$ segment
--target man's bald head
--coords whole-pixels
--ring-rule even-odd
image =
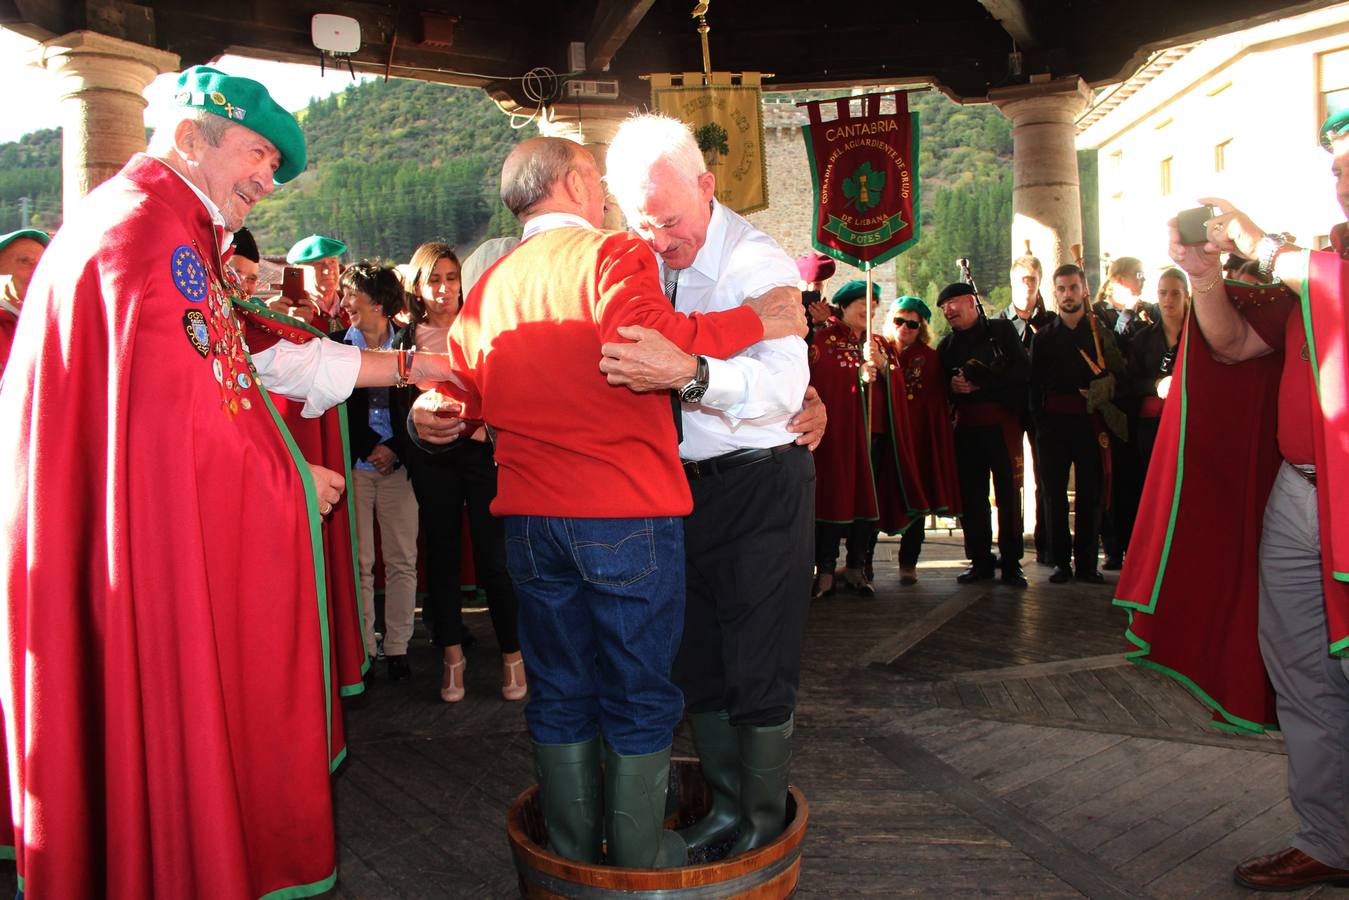
[[[575,142],[555,137],[538,137],[523,141],[514,148],[503,163],[501,175],[501,199],[509,210],[522,220],[545,211],[573,212],[589,219],[593,198],[589,196],[591,189],[599,191],[599,215],[603,215],[603,189],[599,182],[598,168],[590,154]]]

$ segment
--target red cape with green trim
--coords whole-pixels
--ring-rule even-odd
[[[314,419],[302,416],[303,404],[269,392],[272,400],[306,460],[344,475],[347,487],[322,524],[326,587],[332,631],[332,664],[336,677],[333,685],[335,705],[340,696],[351,696],[364,692],[363,674],[370,668],[362,633],[354,512],[350,497],[353,486],[345,404],[340,404]],[[301,344],[327,337],[301,321],[272,310],[255,300],[241,300],[238,305],[246,326],[246,339],[251,352],[260,352],[282,339]],[[345,738],[342,717],[335,717],[333,748],[335,765],[345,753]]]
[[[952,419],[946,393],[945,380],[936,348],[915,342],[898,355],[899,364],[904,380],[913,450],[921,490],[932,514],[957,517],[961,512],[958,475],[956,470]]]
[[[204,207],[181,179],[160,162],[138,155],[116,176],[85,198],[50,245],[36,274],[0,393],[0,450],[13,472],[0,482],[0,684],[21,884],[28,898],[261,897],[277,892],[301,898],[329,889],[336,875],[330,786],[329,638],[313,484],[290,436],[257,387],[239,341],[240,327],[221,291],[213,235]]]
[[[1130,610],[1130,659],[1176,678],[1213,709],[1216,726],[1253,732],[1276,726],[1274,700],[1258,645],[1258,550],[1264,507],[1280,462],[1276,439],[1278,386],[1283,352],[1229,366],[1215,361],[1192,317],[1184,330],[1131,544],[1114,603]],[[1345,495],[1349,419],[1346,414],[1345,265],[1334,253],[1313,252],[1302,308],[1317,376],[1322,415],[1314,419],[1321,529],[1329,635],[1328,652],[1341,653],[1349,643],[1349,585],[1339,573],[1349,572],[1349,499]],[[1269,345],[1281,351],[1283,329],[1297,299],[1281,287],[1256,288],[1228,282],[1228,297]]]
[[[830,522],[877,521],[881,530],[890,533],[901,531],[926,511],[926,502],[918,485],[902,377],[896,365],[869,389],[883,391],[882,405],[889,419],[893,463],[872,471],[869,398],[860,381],[862,359],[858,342],[848,328],[835,320],[814,335],[809,351],[811,380],[829,412],[830,426],[815,453],[817,477],[816,496],[816,520]]]

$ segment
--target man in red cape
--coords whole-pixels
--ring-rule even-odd
[[[297,123],[257,82],[197,66],[179,76],[176,109],[154,134],[149,155],[138,155],[74,209],[37,270],[0,394],[0,449],[15,470],[0,486],[0,680],[16,860],[22,890],[27,898],[303,897],[329,890],[336,877],[329,772],[341,749],[334,732],[333,624],[328,613],[319,523],[341,496],[342,476],[306,461],[257,379],[321,412],[360,384],[387,384],[412,372],[413,362],[284,333],[272,348],[250,354],[221,252],[254,203],[305,168],[304,140]],[[444,357],[416,356],[416,375],[447,378]]]
[[[1215,725],[1237,731],[1283,730],[1289,757],[1288,792],[1301,826],[1286,849],[1241,863],[1234,874],[1238,883],[1260,890],[1288,890],[1321,883],[1349,883],[1349,684],[1342,660],[1349,645],[1349,457],[1349,348],[1346,344],[1349,266],[1344,224],[1332,232],[1333,252],[1305,252],[1294,246],[1290,235],[1267,234],[1226,201],[1213,199],[1207,243],[1185,245],[1172,221],[1172,257],[1192,276],[1195,309],[1183,335],[1140,511],[1152,527],[1135,530],[1115,603],[1130,609],[1131,659],[1177,678],[1214,710]],[[1322,142],[1332,153],[1337,196],[1349,216],[1349,115],[1348,111],[1332,116],[1322,127]],[[1222,282],[1218,252],[1242,252],[1280,283],[1270,288]]]
[[[869,595],[875,591],[864,571],[877,530],[895,534],[925,515],[928,506],[918,485],[902,373],[878,335],[869,354],[864,347],[867,315],[866,282],[853,279],[837,291],[831,301],[836,316],[813,336],[809,351],[811,383],[832,413],[833,423],[816,452],[816,572],[812,595],[818,597],[833,592],[839,541],[846,539],[847,555],[843,579],[848,590]],[[872,285],[873,298],[879,299],[879,287]]]

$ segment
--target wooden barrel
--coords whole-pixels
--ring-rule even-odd
[[[509,809],[507,831],[523,897],[541,900],[556,898],[579,898],[585,900],[622,897],[626,900],[711,900],[715,898],[754,898],[758,900],[774,900],[792,895],[798,883],[801,849],[808,818],[808,807],[803,795],[793,785],[787,798],[787,825],[783,833],[768,845],[728,859],[669,869],[624,868],[581,863],[563,858],[545,850],[546,830],[537,797],[537,785],[521,793]],[[670,791],[677,801],[666,827],[683,827],[705,814],[711,799],[696,759],[678,758],[672,761]]]

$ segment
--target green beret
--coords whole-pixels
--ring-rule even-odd
[[[295,243],[289,250],[286,256],[286,262],[291,265],[304,264],[330,257],[337,257],[348,251],[347,246],[341,241],[317,234],[313,234]]]
[[[295,117],[274,101],[265,87],[255,80],[230,75],[210,66],[194,66],[183,71],[178,77],[175,99],[179,106],[201,109],[242,125],[269,140],[281,154],[280,165],[273,178],[277,184],[286,183],[304,170],[307,160],[304,136]]]
[[[1331,113],[1321,126],[1319,133],[1320,143],[1326,150],[1330,150],[1334,140],[1349,132],[1349,106],[1336,112]]]
[[[930,309],[924,301],[917,297],[905,295],[898,298],[892,303],[891,315],[899,311],[913,311],[918,313],[924,321],[930,323],[932,314]]]
[[[0,236],[0,250],[3,250],[18,239],[29,239],[38,242],[45,248],[49,243],[50,237],[46,232],[35,229],[27,228],[14,231]]]
[[[856,300],[864,298],[866,293],[866,282],[862,280],[852,280],[841,287],[835,294],[830,302],[835,306],[841,309],[845,308]],[[872,288],[873,299],[879,300],[881,292],[878,284],[873,283]]]

